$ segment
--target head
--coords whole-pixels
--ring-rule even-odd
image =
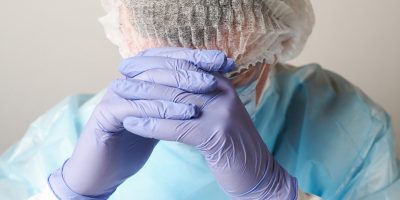
[[[103,0],[103,5],[109,14],[101,19],[105,27],[108,38],[115,44],[119,46],[121,55],[125,57],[133,56],[144,49],[158,47],[180,47],[204,49],[215,49],[222,50],[228,56],[235,60],[237,68],[232,74],[242,74],[250,68],[261,64],[270,65],[279,62],[284,62],[294,58],[301,52],[307,39],[311,32],[314,24],[314,16],[309,0],[174,0]]]

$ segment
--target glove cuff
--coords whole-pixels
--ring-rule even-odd
[[[69,160],[65,161],[62,167],[62,168],[56,170],[56,171],[49,175],[48,180],[48,184],[50,188],[53,193],[57,198],[57,199],[68,200],[105,200],[109,198],[109,197],[112,193],[100,195],[101,196],[89,196],[81,195],[75,192],[70,188],[69,188],[65,182],[63,175],[63,170],[65,163]]]

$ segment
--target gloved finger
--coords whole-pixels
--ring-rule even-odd
[[[123,60],[119,67],[119,71],[124,75],[131,78],[136,76],[146,71],[154,69],[158,69],[179,70],[194,71],[201,72],[202,70],[198,68],[186,60],[176,59],[165,57],[145,57],[134,57]]]
[[[121,97],[128,100],[163,100],[178,103],[184,103],[186,102],[181,102],[179,96],[181,96],[186,92],[182,90],[175,88],[162,85],[154,84],[147,82],[130,79],[118,79],[113,82],[111,87],[114,92]]]
[[[160,56],[178,59],[186,60],[203,70],[210,72],[214,71],[217,72],[221,72],[226,73],[231,71],[235,67],[233,59],[227,58],[223,51],[215,50],[193,49],[183,48],[154,48],[143,51],[137,55],[144,56]]]
[[[217,81],[213,75],[207,73],[197,72],[184,70],[180,70],[172,71],[174,70],[156,69],[152,69],[154,70],[149,70],[142,73],[131,79],[149,82],[154,84],[158,84],[172,87],[177,88],[192,93],[205,93],[210,92],[215,90],[217,85]]]
[[[155,118],[164,119],[181,120],[190,119],[198,117],[200,111],[199,111],[198,107],[192,104],[184,104],[158,100],[159,101],[139,100],[129,101],[131,105],[131,109],[124,116],[129,116],[147,118]]]
[[[125,99],[130,100],[135,100],[139,99],[144,100],[161,100],[178,103],[189,104],[194,104],[200,106],[203,104],[208,97],[205,95],[198,95],[197,98],[189,98],[187,97],[195,95],[182,90],[177,88],[165,86],[163,85],[155,84],[148,82],[131,79],[119,79],[112,82],[111,88],[116,95]]]
[[[124,128],[130,132],[143,137],[169,141],[179,141],[180,139],[177,134],[178,128],[185,121],[177,120],[170,120],[151,118],[144,118],[128,117],[123,120],[123,124]]]

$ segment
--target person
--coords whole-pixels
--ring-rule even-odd
[[[396,199],[400,183],[398,167],[394,152],[393,133],[389,117],[386,112],[350,83],[338,75],[323,69],[317,63],[296,68],[284,63],[299,54],[312,30],[314,18],[309,0],[208,0],[154,1],[148,0],[103,1],[110,14],[102,20],[106,26],[107,36],[120,47],[121,54],[126,58],[120,65],[121,78],[112,82],[108,88],[95,96],[77,96],[68,98],[33,123],[24,138],[5,153],[0,160],[0,194],[7,199],[47,198],[60,199],[306,199],[318,198],[307,193],[316,195],[326,199]]]

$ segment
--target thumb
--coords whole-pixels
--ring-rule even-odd
[[[180,59],[185,60],[191,63],[201,69],[208,72],[221,72],[226,73],[232,71],[235,66],[235,63],[233,59],[226,57],[223,51],[215,50],[196,49],[180,48],[151,48],[153,49],[148,49],[144,51],[139,54],[141,56],[159,56],[171,58],[176,59]]]

